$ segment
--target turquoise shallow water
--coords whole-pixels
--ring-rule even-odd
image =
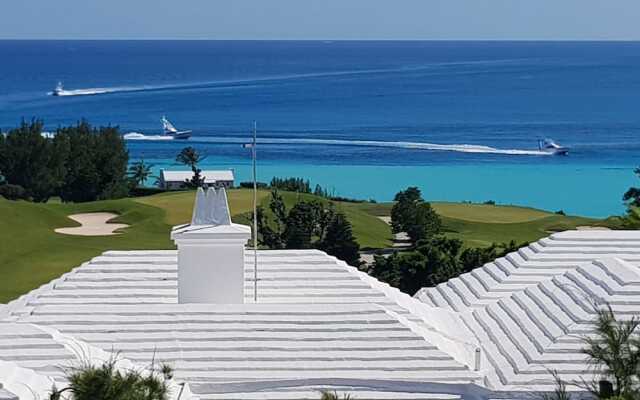
[[[427,199],[434,201],[466,201],[481,202],[493,200],[501,204],[511,204],[534,207],[552,211],[562,210],[569,214],[596,217],[604,217],[625,212],[621,197],[627,187],[638,183],[630,168],[591,165],[579,166],[556,166],[541,168],[533,168],[528,165],[485,165],[481,167],[472,165],[400,166],[288,164],[284,163],[259,162],[258,175],[260,181],[268,181],[274,176],[297,176],[309,178],[313,184],[318,183],[341,196],[390,202],[396,192],[410,186],[419,186]],[[251,167],[248,160],[218,159],[209,159],[202,165],[202,169],[234,169],[238,182],[251,180]],[[147,160],[155,165],[156,173],[160,168],[183,169],[168,160]]]

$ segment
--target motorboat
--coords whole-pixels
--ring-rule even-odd
[[[555,155],[568,155],[569,151],[568,147],[561,146],[551,139],[545,138],[547,139],[542,139],[538,141],[539,151]]]
[[[162,116],[161,120],[163,127],[163,134],[166,136],[170,136],[176,139],[187,139],[191,137],[192,130],[188,130],[180,131],[164,116]]]
[[[55,88],[51,94],[51,95],[55,96],[59,96],[63,95],[64,89],[62,82],[58,82]]]

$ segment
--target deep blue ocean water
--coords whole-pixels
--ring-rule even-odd
[[[119,125],[124,132],[138,132],[152,138],[160,132],[159,118],[165,114],[180,128],[194,130],[193,138],[187,141],[149,140],[127,141],[132,161],[143,157],[160,168],[180,168],[172,161],[181,148],[190,144],[207,155],[203,168],[234,168],[239,180],[250,179],[250,157],[239,144],[249,139],[253,121],[257,121],[260,144],[258,151],[260,180],[268,180],[273,176],[302,176],[333,190],[338,195],[389,201],[395,192],[409,185],[420,186],[427,200],[464,200],[519,204],[591,216],[604,216],[623,212],[622,193],[637,181],[632,171],[640,162],[640,42],[370,42],[101,41],[0,41],[0,129],[6,130],[18,124],[22,118],[42,118],[49,130],[85,118],[92,123]],[[572,149],[568,157],[535,154],[538,138],[549,137]],[[59,80],[72,95],[61,97],[47,95]],[[449,145],[442,150],[428,144]]]

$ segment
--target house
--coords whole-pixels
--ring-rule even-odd
[[[194,394],[180,399],[317,399],[321,388],[351,393],[355,399],[530,399],[555,387],[550,371],[555,369],[564,380],[591,379],[594,370],[581,352],[580,336],[590,334],[595,313],[591,300],[608,303],[621,319],[640,313],[640,231],[562,231],[434,288],[426,288],[411,297],[319,250],[258,250],[256,271],[253,250],[243,248],[250,235],[250,228],[228,222],[224,191],[211,189],[200,193],[193,221],[203,219],[203,225],[180,225],[171,232],[178,250],[130,251],[108,251],[48,284],[0,308],[0,382],[6,398],[32,399],[27,388],[44,398],[38,389],[62,380],[62,366],[81,356],[117,351],[131,365],[146,366],[153,360],[167,362],[175,368],[176,381]]]
[[[168,170],[160,169],[159,186],[164,189],[169,190],[178,190],[184,188],[185,182],[191,180],[193,176],[193,171],[184,171]],[[210,186],[230,188],[234,186],[234,174],[233,170],[205,170],[200,173],[204,180],[206,185]]]

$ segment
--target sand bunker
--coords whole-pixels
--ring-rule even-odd
[[[120,234],[115,232],[116,230],[128,227],[128,224],[106,223],[110,220],[118,216],[117,214],[102,212],[96,213],[89,213],[69,215],[68,217],[81,224],[82,226],[78,227],[62,228],[55,229],[55,232],[69,235],[92,236],[103,236]]]

